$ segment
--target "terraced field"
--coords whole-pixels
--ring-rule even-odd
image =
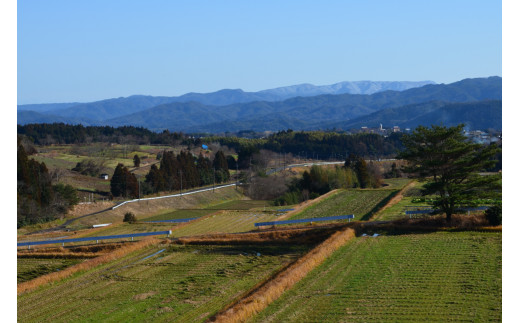
[[[259,208],[270,208],[268,201],[256,200],[235,200],[217,204],[208,206],[204,208],[196,209],[181,209],[157,215],[143,219],[143,221],[150,221],[165,220],[178,219],[200,217],[214,213],[219,210],[247,210]]]
[[[254,224],[256,222],[264,222],[276,220],[277,217],[271,213],[253,212],[241,213],[226,211],[222,211],[222,213],[217,214],[192,222],[187,225],[174,230],[172,234],[174,237],[178,237],[214,233],[227,233],[246,232],[255,229]]]
[[[405,187],[411,180],[412,179],[404,178],[391,178],[387,179],[384,179],[384,183],[388,186],[384,186],[383,188],[388,189],[401,189]]]
[[[151,232],[162,231],[166,231],[172,229],[177,224],[167,223],[132,223],[134,224],[126,223],[120,223],[111,225],[102,230],[96,230],[90,233],[80,236],[83,237],[90,237],[101,236],[114,235],[136,233]]]
[[[73,265],[84,260],[82,259],[75,259],[31,258],[17,258],[17,283],[19,283],[27,281],[45,274],[57,271]]]
[[[46,286],[18,297],[18,322],[100,322],[203,322],[236,298],[270,275],[286,263],[294,259],[304,252],[306,247],[294,246],[186,246],[171,245],[167,246],[154,246],[137,251],[123,258],[54,284]]]
[[[408,207],[414,207],[423,206],[426,208],[430,208],[424,202],[420,203],[415,203],[411,202],[420,195],[419,191],[425,183],[416,182],[414,186],[404,191],[402,199],[397,203],[389,207],[377,214],[377,216],[372,220],[390,221],[398,219],[407,216],[404,211],[408,210]]]
[[[413,321],[417,322],[476,321],[501,321],[501,233],[455,232],[356,238],[338,250],[321,265],[251,321],[256,322],[357,322],[390,321],[394,322]]]
[[[384,202],[396,191],[390,190],[341,190],[335,194],[316,204],[312,205],[301,212],[294,215],[289,219],[302,219],[320,217],[336,216],[340,215],[353,214],[355,215],[355,220],[367,219],[376,209],[384,204]]]

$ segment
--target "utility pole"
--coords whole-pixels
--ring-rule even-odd
[[[182,197],[182,170],[179,170],[180,176],[180,194]]]
[[[213,194],[215,191],[215,172],[216,172],[215,168],[213,168]]]
[[[140,192],[140,182],[138,179],[138,198],[140,201],[140,195],[141,197]]]
[[[239,178],[238,171],[238,161],[236,164],[236,190],[238,190],[238,176]]]

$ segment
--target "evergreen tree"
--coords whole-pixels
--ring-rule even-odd
[[[213,181],[213,169],[212,169],[210,160],[202,155],[202,153],[198,156],[197,163],[197,169],[199,174],[200,182],[199,180],[200,185],[208,185],[212,183]]]
[[[358,180],[361,188],[365,188],[369,187],[371,181],[370,177],[365,160],[360,158],[356,164],[354,169],[357,175]]]
[[[132,173],[125,167],[124,169],[123,167],[124,177],[124,185],[125,183],[123,195],[124,197],[137,198],[139,197],[139,185],[137,179],[133,173]]]
[[[110,182],[110,186],[112,195],[116,197],[118,196],[122,196],[124,194],[125,188],[125,178],[123,168],[124,168],[123,164],[119,163],[116,167]]]
[[[165,178],[161,172],[157,167],[156,165],[152,165],[150,170],[148,174],[145,177],[145,182],[149,184],[152,188],[154,192],[164,191],[166,188]]]
[[[138,154],[134,155],[133,160],[134,167],[139,167],[140,165],[141,160],[140,159],[138,155],[136,155]]]
[[[219,150],[216,154],[213,161],[213,167],[216,173],[215,176],[217,184],[218,183],[220,183],[228,181],[230,177],[230,175],[226,158],[223,152]]]

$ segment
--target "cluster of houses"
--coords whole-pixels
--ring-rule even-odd
[[[476,143],[485,144],[497,143],[501,141],[502,139],[502,133],[487,133],[483,131],[479,130],[469,131],[464,130],[464,135]]]
[[[483,144],[499,143],[502,139],[502,132],[496,132],[488,133],[484,131],[478,130],[469,131],[464,129],[464,135],[472,140],[473,142]],[[365,126],[361,127],[358,131],[352,131],[350,132],[367,133],[373,133],[382,135],[386,136],[392,133],[401,132],[408,133],[412,132],[410,128],[401,129],[399,126],[394,126],[390,128],[383,128],[382,124],[377,128],[372,128]]]
[[[383,135],[388,135],[391,133],[400,132],[404,131],[398,126],[394,126],[390,128],[387,129],[383,128],[383,124],[380,124],[380,127],[376,128],[370,128],[366,126],[361,127],[360,131],[357,132],[366,133],[373,133]],[[411,130],[410,128],[406,128],[405,127],[404,132],[410,132]]]

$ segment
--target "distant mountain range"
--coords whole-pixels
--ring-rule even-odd
[[[305,84],[254,92],[244,92],[240,90],[223,90],[208,94],[190,93],[177,97],[134,96],[79,104],[72,103],[68,104],[23,105],[18,107],[18,124],[60,122],[76,124],[121,126],[126,125],[140,126],[157,131],[168,129],[172,131],[195,132],[218,132],[247,130],[264,131],[276,131],[290,128],[294,130],[317,129],[346,129],[383,124],[387,126],[414,127],[419,124],[463,122],[480,129],[490,128],[501,129],[501,104],[502,80],[499,76],[464,80],[449,84],[434,84],[430,82],[343,82],[326,86],[317,86]]]

